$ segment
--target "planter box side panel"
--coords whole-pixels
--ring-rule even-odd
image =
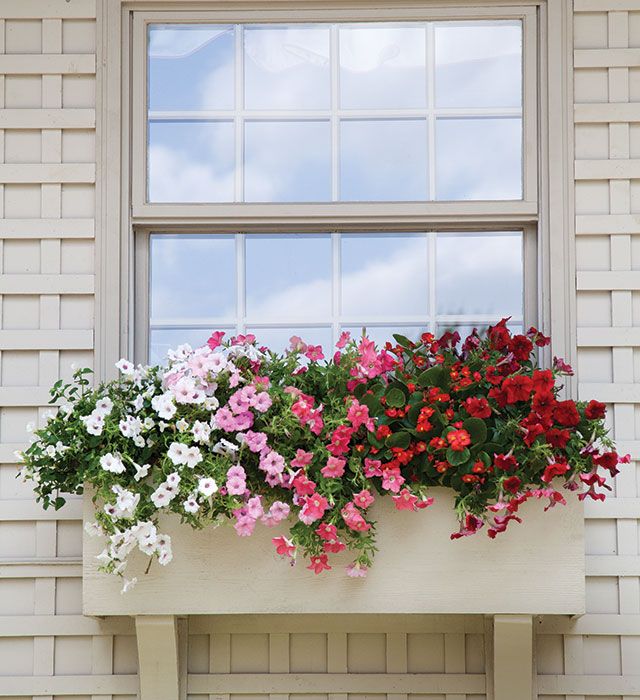
[[[584,612],[585,587],[583,506],[572,496],[568,504],[543,513],[542,502],[528,503],[520,510],[525,522],[512,524],[509,530],[491,541],[484,533],[452,542],[449,534],[457,529],[451,490],[434,489],[435,505],[419,513],[397,512],[387,497],[374,505],[374,515],[378,523],[378,554],[366,579],[351,579],[343,572],[349,556],[333,556],[333,570],[316,577],[301,560],[293,568],[275,554],[271,538],[285,531],[281,528],[269,529],[259,525],[251,538],[239,538],[230,526],[194,531],[169,515],[161,523],[161,530],[172,535],[174,560],[163,568],[155,560],[147,576],[143,572],[148,559],[137,552],[130,563],[127,576],[138,576],[138,585],[123,596],[119,579],[98,572],[95,557],[104,546],[102,539],[84,536],[83,587],[83,610],[87,615],[286,613],[464,613],[579,614]],[[85,520],[92,519],[93,508],[89,496],[85,496]]]

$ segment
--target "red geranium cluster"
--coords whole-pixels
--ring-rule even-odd
[[[628,461],[613,450],[604,425],[605,405],[595,400],[585,403],[562,397],[561,376],[573,374],[570,366],[554,357],[553,369],[538,369],[535,356],[539,349],[547,346],[551,340],[533,327],[525,334],[512,335],[504,318],[482,338],[474,331],[462,344],[458,333],[446,333],[439,339],[426,332],[416,344],[399,335],[385,349],[398,360],[394,371],[378,378],[377,384],[359,384],[354,393],[369,408],[376,421],[376,430],[368,435],[368,454],[378,461],[381,489],[406,483],[405,492],[421,494],[423,486],[438,485],[451,487],[458,493],[457,506],[462,526],[451,538],[472,534],[487,524],[489,537],[503,531],[512,520],[519,521],[518,507],[529,498],[548,498],[547,508],[566,501],[557,486],[574,491],[586,484],[577,497],[604,500],[605,494],[599,488],[609,489],[605,475],[615,476],[619,462]]]

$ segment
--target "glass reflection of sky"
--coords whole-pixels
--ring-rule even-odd
[[[518,233],[493,235],[444,234],[438,235],[436,247],[436,287],[437,313],[447,315],[488,315],[497,319],[503,316],[521,316],[523,307],[523,281],[522,235]]]
[[[520,199],[522,195],[522,137],[521,118],[471,118],[457,119],[441,118],[436,121],[436,180],[437,200],[465,200]]]
[[[234,108],[234,47],[235,43],[233,27],[202,25],[152,25],[149,30],[148,85],[149,109],[153,111],[230,109]]]
[[[340,106],[344,109],[383,109],[422,108],[426,107],[427,80],[426,65],[426,25],[418,25],[413,27],[386,25],[350,25],[339,28],[340,82]]]
[[[523,311],[523,276],[522,233],[440,233],[435,236],[436,261],[429,262],[429,233],[393,233],[385,234],[341,233],[335,263],[332,234],[245,234],[244,294],[246,311],[238,307],[236,274],[238,245],[234,235],[173,235],[155,234],[151,236],[150,273],[151,358],[162,358],[167,348],[186,342],[198,345],[205,341],[212,330],[227,326],[244,327],[274,349],[284,349],[291,335],[299,335],[308,343],[321,344],[327,355],[332,343],[332,326],[341,325],[358,337],[365,325],[370,336],[380,344],[398,332],[414,340],[436,320],[440,333],[452,324],[444,319],[451,316],[461,335],[469,333],[474,325],[483,330],[485,323],[462,319],[456,325],[455,317],[487,317],[495,321],[503,316],[514,316],[518,330]],[[435,267],[436,319],[429,318],[429,267]],[[334,287],[340,296],[336,315],[332,301]]]
[[[189,319],[236,318],[236,270],[235,237],[224,235],[151,235],[150,264],[150,315],[153,323],[157,323],[167,319]]]
[[[151,25],[149,32],[149,202],[324,202],[332,200],[332,151],[339,162],[339,201],[428,201],[428,174],[435,158],[437,200],[521,199],[522,195],[522,121],[505,111],[522,108],[522,26],[520,21],[481,20],[462,22],[337,24],[337,50],[331,51],[331,25]],[[407,114],[405,110],[426,110],[428,89],[433,79],[437,121],[435,153],[427,153],[426,114]],[[432,76],[427,75],[427,57],[432,50],[435,58]],[[465,110],[485,109],[484,118],[474,118]],[[329,119],[340,120],[334,142]],[[243,191],[235,192],[235,180],[244,179]],[[444,108],[462,112],[449,116],[438,114]],[[235,56],[242,53],[242,66],[235,66]],[[257,110],[268,110],[269,114],[251,115]],[[336,100],[331,100],[333,78]],[[381,110],[396,110],[391,117]],[[242,152],[243,163],[234,160]]]
[[[342,120],[340,127],[340,199],[351,201],[411,201],[426,199],[428,166],[427,157],[427,122],[423,119],[415,120]]]
[[[244,35],[245,107],[250,110],[257,109],[265,110],[294,109],[300,110],[315,109],[328,109],[330,105],[330,31],[327,25],[313,27],[245,27]]]
[[[341,236],[341,277],[342,314],[346,316],[363,317],[426,315],[428,310],[428,264],[427,239],[424,234],[350,235]]]
[[[329,121],[283,121],[279,122],[251,121],[245,123],[245,201],[258,202],[273,202],[282,201],[299,202],[304,201],[319,202],[331,199],[331,131]]]
[[[520,107],[522,103],[522,69],[521,65],[522,39],[521,22],[500,21],[494,23],[484,22],[479,27],[478,23],[450,22],[435,23],[435,45],[436,79],[435,90],[436,106],[440,108],[479,108]]]
[[[175,122],[149,122],[149,200],[156,202],[228,202],[234,199],[235,166],[234,161],[234,127],[232,122],[179,121]]]
[[[168,350],[177,348],[181,344],[188,343],[194,348],[204,345],[211,334],[212,329],[194,328],[171,328],[169,329],[151,329],[149,336],[149,360],[151,363],[164,364]],[[226,339],[235,333],[234,329],[228,328]],[[216,326],[216,330],[225,330],[224,326]]]
[[[289,234],[285,235],[269,235],[257,234],[246,236],[246,316],[255,322],[262,322],[283,319],[325,319],[331,315],[331,270],[332,252],[330,235]]]

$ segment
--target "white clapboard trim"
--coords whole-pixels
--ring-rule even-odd
[[[603,695],[609,697],[624,695],[631,695],[636,696],[640,694],[640,675],[617,676],[613,675],[568,675],[564,676],[554,675],[539,675],[537,679],[539,695],[552,695],[565,696],[588,695],[590,698]]]
[[[482,634],[484,630],[483,615],[405,614],[382,614],[370,615],[349,614],[319,615],[299,613],[294,615],[226,615],[218,617],[203,615],[190,617],[190,634],[211,635],[235,633],[308,632],[325,633],[329,630],[347,630],[352,633],[385,633],[391,628],[408,633],[455,633]],[[339,640],[333,640],[341,650]]]
[[[15,452],[24,450],[28,445],[25,443],[0,443],[0,464],[15,464],[17,461],[15,456]]]
[[[14,75],[18,74],[45,75],[86,74],[94,74],[96,69],[96,63],[94,54],[5,54],[0,56],[0,74],[7,74]]]
[[[62,508],[57,511],[51,507],[45,510],[41,505],[35,501],[25,499],[5,500],[0,500],[0,521],[34,521],[57,520],[78,520],[82,518],[82,499],[77,498],[67,498],[67,502]]]
[[[23,406],[47,406],[51,398],[49,392],[49,387],[31,386],[10,386],[8,387],[0,387],[0,407]]]
[[[640,518],[640,498],[622,498],[609,498],[604,502],[595,502],[588,499],[585,503],[585,519],[611,519]],[[622,469],[634,469],[634,465]],[[617,448],[620,449],[620,444]]]
[[[11,184],[56,183],[95,183],[95,164],[89,163],[49,163],[37,164],[33,163],[21,164],[0,164],[0,183]]]
[[[600,215],[595,214],[591,215],[578,215],[576,218],[576,235],[628,234],[640,233],[640,214],[610,214]]]
[[[575,161],[575,176],[576,180],[607,180],[636,178],[640,177],[640,159],[586,159]],[[640,48],[637,55],[640,57]]]
[[[82,563],[80,559],[74,558],[57,558],[52,560],[41,559],[10,560],[0,559],[0,578],[57,578],[82,577]]]
[[[630,555],[626,556],[604,555],[590,555],[586,557],[586,576],[640,576],[640,557]]]
[[[587,347],[629,347],[640,346],[640,327],[590,327],[577,329],[577,342],[578,346]]]
[[[93,330],[65,330],[53,329],[51,330],[0,330],[0,349],[5,350],[44,350],[93,349]]]
[[[95,110],[86,108],[26,109],[5,109],[0,112],[0,128],[7,129],[90,129],[95,127]]]
[[[242,694],[288,694],[301,693],[312,694],[357,693],[362,694],[391,692],[403,694],[418,693],[423,694],[446,693],[484,693],[486,685],[485,674],[401,674],[379,673],[344,673],[266,674],[238,673],[236,674],[188,674],[187,691],[192,694],[219,693]]]
[[[92,294],[94,290],[94,276],[89,274],[5,274],[0,279],[0,294],[18,294],[27,295],[50,294]]]
[[[607,12],[640,10],[640,0],[574,0],[574,12],[578,13],[583,12]]]
[[[589,400],[593,398],[606,403],[640,403],[640,384],[634,383],[580,383],[578,388],[579,398],[582,400]]]
[[[93,219],[80,218],[52,219],[44,218],[40,219],[0,219],[0,238],[7,239],[39,239],[58,238],[62,239],[73,238],[92,239],[95,235],[95,223]]]
[[[574,119],[576,123],[604,123],[627,122],[636,122],[640,121],[640,103],[585,103],[583,104],[576,104],[574,108]]]
[[[0,627],[3,637],[50,636],[88,636],[92,635],[135,634],[134,619],[127,617],[94,618],[81,615],[11,615],[0,617]]]
[[[1,0],[0,5],[0,16],[6,19],[93,19],[96,15],[96,0],[75,0],[62,2],[57,0],[7,0]]]
[[[565,616],[546,616],[540,619],[535,629],[537,634],[592,635],[625,635],[640,636],[640,615],[596,614],[587,614],[575,619]]]
[[[579,49],[574,52],[574,64],[575,68],[589,68],[606,67],[610,68],[619,67],[634,67],[640,64],[640,49],[628,48],[610,48],[608,49]]]
[[[81,675],[31,676],[3,676],[0,685],[0,697],[30,696],[65,696],[110,695],[130,695],[135,696],[138,690],[138,676],[134,674],[124,674],[120,675]]]
[[[577,286],[578,290],[603,290],[607,291],[616,290],[636,290],[640,289],[640,271],[581,271],[577,273]]]

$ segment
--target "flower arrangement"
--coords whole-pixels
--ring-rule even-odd
[[[221,331],[213,334],[206,345],[195,350],[186,344],[169,353],[167,367],[134,365],[124,359],[117,363],[119,378],[93,388],[87,368],[75,372],[73,383],[56,382],[50,394],[59,409],[35,435],[31,444],[21,455],[24,478],[31,479],[42,506],[62,507],[65,493],[81,493],[87,483],[94,491],[96,522],[87,524],[87,532],[107,537],[107,545],[99,557],[101,569],[124,578],[123,592],[137,582],[124,576],[130,553],[137,549],[165,566],[173,557],[170,537],[158,531],[160,513],[170,512],[195,529],[231,521],[239,537],[250,536],[259,522],[269,528],[290,522],[288,533],[272,537],[276,553],[293,562],[301,552],[315,574],[331,568],[329,556],[349,548],[355,555],[346,572],[353,577],[365,576],[375,552],[375,524],[368,511],[373,501],[389,493],[397,509],[417,511],[430,506],[429,486],[448,486],[455,491],[460,528],[452,539],[472,534],[484,527],[491,538],[519,519],[518,509],[528,498],[548,499],[547,508],[566,501],[555,485],[561,477],[565,490],[579,491],[578,498],[604,499],[605,473],[615,475],[620,461],[604,426],[605,405],[560,399],[561,377],[571,373],[570,367],[556,358],[552,369],[538,369],[534,350],[550,341],[533,327],[526,335],[512,335],[503,319],[482,338],[474,331],[461,345],[458,333],[445,333],[439,340],[427,332],[415,343],[398,334],[380,350],[364,335],[356,341],[343,332],[332,358],[326,361],[322,349],[293,336],[289,350],[279,355],[257,345],[254,335],[238,336],[224,343]]]

